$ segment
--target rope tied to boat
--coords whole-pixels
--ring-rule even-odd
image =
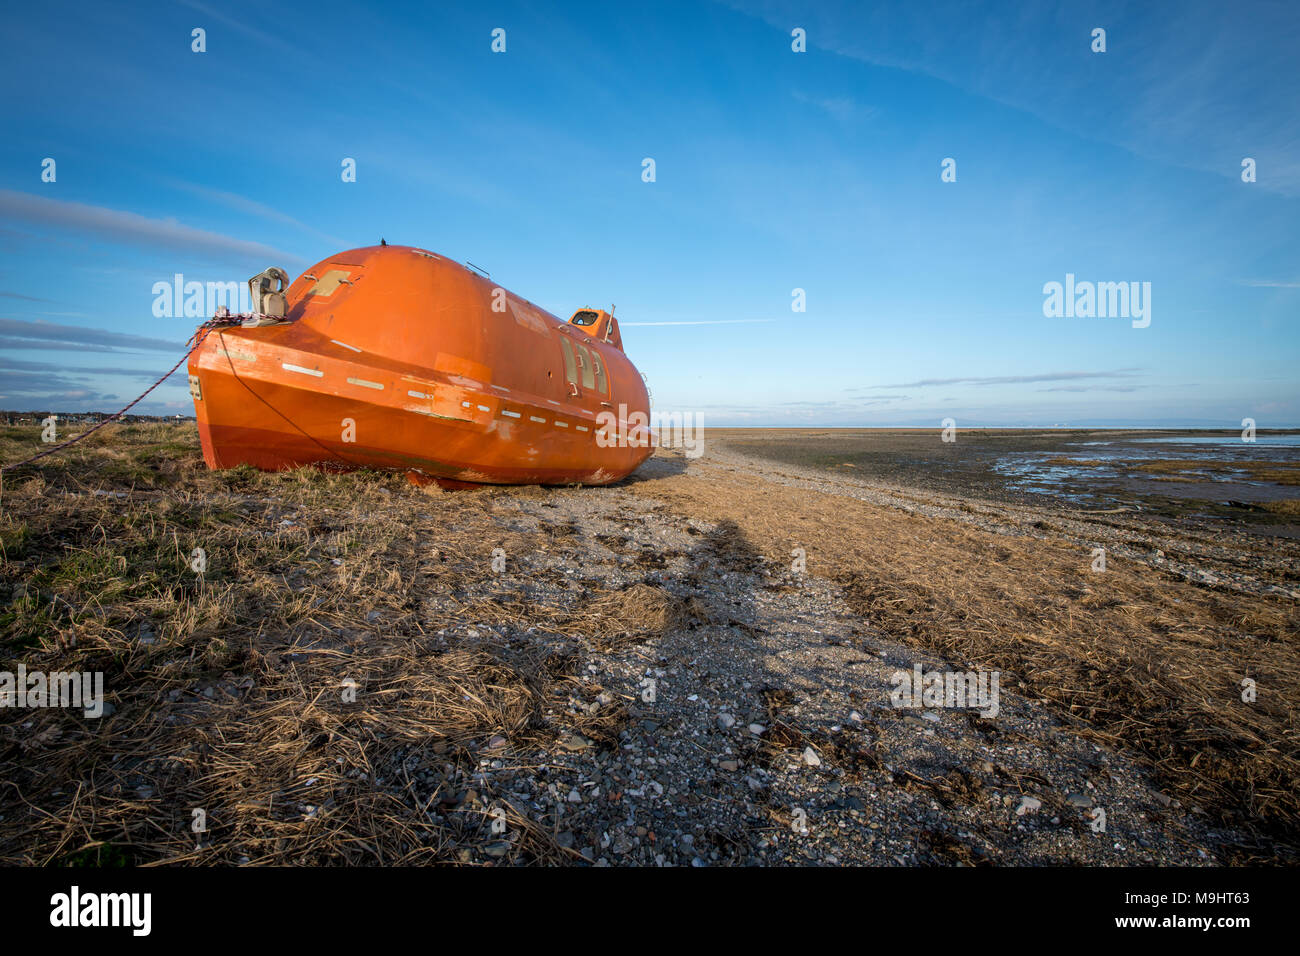
[[[178,370],[214,329],[267,320],[283,321],[260,313],[232,314],[223,307],[216,315],[199,326],[186,344],[186,351],[171,369],[135,399],[115,414],[106,418],[91,428],[63,442],[54,445],[38,454],[21,461],[6,465],[0,466],[0,474],[34,462],[79,442],[110,423],[119,419]]]

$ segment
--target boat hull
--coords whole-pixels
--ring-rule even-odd
[[[273,326],[214,328],[189,360],[189,373],[205,461],[211,469],[247,465],[271,471],[301,466],[395,469],[439,479],[498,484],[607,484],[624,478],[652,453],[648,399],[643,380],[619,347],[598,340],[451,261],[410,247],[383,246],[348,251],[316,265],[289,287],[287,321]],[[339,273],[351,280],[322,292],[322,277]]]

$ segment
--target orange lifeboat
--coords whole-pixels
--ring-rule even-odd
[[[277,268],[250,279],[254,314],[238,325],[214,328],[189,358],[188,371],[205,461],[213,469],[246,464],[271,471],[303,465],[397,469],[436,479],[481,483],[606,484],[627,476],[650,455],[649,402],[646,384],[624,352],[616,318],[602,309],[580,309],[566,322],[450,259],[413,247],[383,245],[346,251],[320,262],[292,282]]]

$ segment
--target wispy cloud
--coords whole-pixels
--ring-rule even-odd
[[[77,377],[82,377],[94,375],[119,376],[149,380],[157,379],[160,373],[158,369],[134,369],[117,366],[78,366],[21,360],[0,356],[0,371],[25,372],[40,372]],[[174,374],[179,376],[182,370],[178,369]]]
[[[850,122],[856,120],[865,120],[874,117],[879,111],[874,107],[862,104],[850,96],[833,96],[829,97],[810,95],[795,91],[792,95],[796,100],[815,107],[827,113],[840,122]]]
[[[910,0],[881,0],[868,4],[807,4],[792,0],[723,0],[735,9],[764,21],[787,37],[792,23],[807,28],[808,45],[875,65],[929,75],[957,88],[1022,111],[1077,135],[1116,145],[1157,162],[1238,179],[1243,155],[1259,161],[1258,189],[1300,196],[1300,125],[1289,102],[1260,92],[1294,88],[1297,72],[1294,50],[1300,31],[1292,3],[1236,5],[1198,0],[1180,3],[1175,17],[1161,4],[1122,5],[1101,16],[1114,48],[1101,59],[1089,53],[1091,20],[1056,3],[1029,4],[936,0],[921,17]]]
[[[327,242],[332,246],[343,248],[350,245],[347,240],[322,232],[276,208],[238,194],[177,180],[169,180],[171,184],[177,188],[241,212],[292,227],[312,235]]]
[[[24,295],[6,291],[0,291],[0,298],[8,298],[31,302],[50,303],[52,300]]]
[[[11,190],[0,190],[0,217],[84,232],[114,241],[175,250],[180,249],[209,256],[236,257],[263,262],[273,260],[301,262],[302,258],[260,243],[230,237],[183,225],[173,220],[153,219],[130,212],[76,202],[51,199]]]
[[[178,0],[183,4],[211,19],[279,51],[296,53],[302,51],[278,37],[250,25],[245,18],[228,16],[215,9],[196,0]]]
[[[25,342],[20,343],[12,338],[3,340],[12,348],[47,349],[89,351],[139,350],[177,352],[184,347],[185,343],[98,329],[40,321],[30,322],[9,318],[0,318],[0,335],[20,337]]]
[[[1300,281],[1258,280],[1240,280],[1239,284],[1250,287],[1265,288],[1282,288],[1293,289],[1300,288]]]
[[[101,394],[88,389],[71,389],[59,392],[37,391],[26,391],[10,389],[4,389],[4,382],[0,381],[0,401],[20,400],[24,405],[23,411],[40,410],[57,410],[73,405],[85,410],[91,402],[116,401],[118,396],[110,394]]]
[[[771,407],[775,408],[834,410],[841,410],[850,411],[868,406],[890,404],[908,396],[885,396],[867,399],[858,399],[848,402],[837,400],[817,400],[789,401],[777,403]]]
[[[1068,392],[1072,393],[1095,392],[1132,392],[1148,387],[1144,385],[1112,386],[1104,385],[1089,385],[1087,386],[1058,386],[1050,388],[1035,390],[1039,392]]]
[[[122,351],[106,345],[101,345],[15,338],[0,335],[0,350],[9,351],[22,349],[48,351],[105,353],[116,354]]]
[[[701,320],[679,321],[620,322],[620,327],[671,326],[725,325],[736,324],[758,324],[775,322],[775,319],[736,319],[734,320]]]
[[[1121,370],[1101,372],[1059,372],[1031,375],[994,376],[990,377],[962,377],[925,379],[910,382],[865,386],[847,391],[857,391],[887,388],[910,388],[955,385],[965,385],[986,386],[1004,384],[1022,384],[1083,379],[1097,379],[1130,378],[1136,375],[1141,369],[1121,369]]]
[[[45,400],[56,398],[69,401],[116,398],[117,396],[99,393],[85,384],[63,376],[17,371],[0,370],[0,400],[18,397]]]

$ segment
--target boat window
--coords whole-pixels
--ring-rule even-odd
[[[604,365],[598,353],[593,349],[591,355],[593,369],[595,377],[595,386],[597,390],[603,394],[607,394],[606,375]]]
[[[562,348],[565,373],[565,378],[567,382],[577,384],[575,360],[572,347],[567,338],[561,335],[560,340]]]
[[[589,350],[584,346],[579,343],[576,347],[578,352],[578,363],[582,373],[582,388],[595,388],[595,379]]]
[[[582,326],[589,326],[595,323],[598,317],[596,311],[584,310],[575,313],[572,319],[572,324]]]

